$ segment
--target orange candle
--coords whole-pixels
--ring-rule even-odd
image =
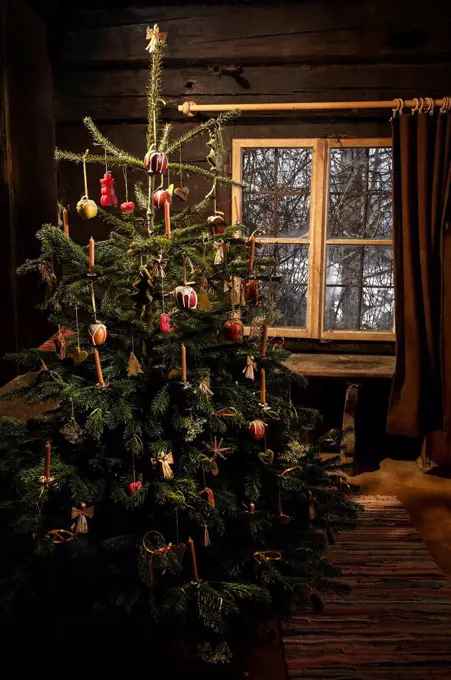
[[[268,334],[268,325],[264,323],[262,331],[261,351],[261,355],[264,356],[266,355],[267,346]]]
[[[98,383],[101,387],[105,387],[105,384],[101,368],[100,358],[99,353],[97,349],[94,349],[94,354],[95,366],[97,375]]]
[[[186,382],[187,376],[186,352],[186,348],[184,344],[183,343],[181,346],[181,377],[183,382]]]
[[[64,234],[66,238],[69,238],[69,229],[68,212],[66,208],[64,208],[63,211],[63,226]]]
[[[50,479],[50,475],[51,455],[51,443],[48,441],[45,446],[45,467],[44,476],[46,480]]]
[[[254,267],[255,246],[255,237],[251,236],[249,240],[250,240],[250,253],[249,264],[249,268],[251,271]]]
[[[93,271],[94,270],[95,258],[95,242],[91,235],[91,237],[89,241],[89,271]]]
[[[260,371],[261,386],[260,387],[260,399],[261,403],[265,404],[266,402],[266,375],[265,370],[263,367]]]
[[[165,232],[168,239],[172,238],[171,237],[171,233],[170,214],[170,202],[165,200],[164,205],[165,229]]]
[[[199,576],[198,572],[196,555],[195,551],[194,542],[192,538],[190,537],[187,542],[188,544],[191,555],[192,567],[193,576],[193,580],[198,581],[199,581]]]

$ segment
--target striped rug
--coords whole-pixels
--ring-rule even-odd
[[[330,561],[343,569],[343,578],[352,588],[350,594],[327,597],[325,609],[321,614],[302,613],[289,621],[283,631],[287,667],[290,680],[330,679],[351,680],[451,680],[451,590],[410,520],[408,514],[395,498],[361,497],[357,499],[365,508],[356,531],[343,533],[329,551]]]

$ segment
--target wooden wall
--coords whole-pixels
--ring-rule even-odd
[[[157,22],[169,34],[163,95],[168,104],[165,117],[175,122],[176,133],[192,124],[177,112],[176,105],[185,99],[215,103],[230,102],[309,101],[385,99],[451,94],[451,44],[449,40],[450,6],[434,0],[427,2],[380,0],[345,2],[323,0],[290,4],[220,4],[119,8],[112,10],[94,9],[73,13],[61,30],[55,64],[55,112],[57,145],[81,152],[91,144],[79,121],[85,115],[91,115],[111,139],[141,157],[146,151],[144,143],[148,54],[145,50],[145,28]],[[232,137],[304,137],[329,135],[390,136],[389,111],[352,111],[344,115],[244,115],[225,132],[226,146],[230,148]],[[73,205],[82,193],[81,170],[62,163],[59,172],[60,198]],[[206,152],[203,139],[185,151],[184,160],[203,163]],[[231,65],[239,67],[240,73],[215,75],[213,69]],[[90,172],[92,194],[97,196],[99,171]],[[221,208],[228,212],[230,205],[229,192],[221,191]],[[73,217],[75,233],[86,236],[86,227]],[[191,187],[195,194],[205,190],[193,180]],[[122,183],[118,177],[119,193]]]
[[[57,196],[53,155],[54,139],[54,125],[52,112],[53,96],[51,66],[46,44],[46,27],[40,16],[21,0],[4,0],[0,5],[0,50],[1,68],[0,107],[0,212],[1,235],[0,268],[1,331],[0,338],[0,358],[6,352],[14,352],[21,348],[38,345],[48,334],[49,328],[43,315],[34,308],[36,301],[36,281],[29,277],[17,277],[16,268],[27,258],[36,257],[39,252],[39,244],[34,234],[44,222],[55,222]],[[13,375],[15,367],[0,361],[0,385]]]

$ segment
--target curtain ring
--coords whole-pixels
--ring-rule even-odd
[[[395,104],[394,108],[392,110],[392,116],[391,120],[395,119],[397,115],[400,111],[401,106],[401,102],[402,100],[398,98],[397,98],[394,100]]]
[[[440,109],[440,113],[444,114],[448,112],[450,110],[451,104],[451,98],[447,96],[445,96],[443,100],[443,103]]]
[[[426,109],[425,113],[428,113],[429,115],[433,115],[435,106],[435,101],[434,99],[430,97],[426,97]]]
[[[413,115],[418,111],[419,105],[419,99],[415,97],[413,100],[415,104],[413,108],[412,109],[411,114]]]

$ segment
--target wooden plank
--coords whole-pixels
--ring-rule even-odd
[[[421,55],[439,54],[443,57],[451,55],[448,24],[449,6],[434,0],[426,4],[418,4],[413,12],[411,2],[380,0],[376,5],[370,0],[357,3],[331,3],[326,1],[299,5],[294,4],[251,7],[235,5],[232,12],[229,6],[201,6],[138,8],[113,11],[79,13],[77,29],[68,31],[63,52],[63,61],[71,64],[80,60],[79,44],[83,44],[83,58],[86,62],[113,61],[144,61],[145,30],[146,24],[158,22],[162,29],[169,32],[168,60],[244,60],[257,63],[262,61],[282,63],[297,60],[305,63],[326,60],[332,61],[399,60],[407,56],[417,62]]]
[[[395,363],[395,356],[363,355],[306,354],[299,353],[291,356],[285,363],[288,368],[298,374],[315,377],[362,378],[393,378]]]
[[[451,63],[432,64],[369,64],[351,65],[347,64],[262,66],[246,66],[238,76],[224,75],[216,76],[209,67],[183,65],[179,68],[166,68],[163,74],[162,92],[164,97],[192,97],[201,102],[201,97],[222,96],[234,97],[242,94],[250,101],[260,95],[278,95],[283,102],[285,96],[297,95],[299,101],[333,101],[334,97],[340,100],[371,99],[392,99],[399,96],[407,99],[427,91],[432,96],[442,96],[449,81],[451,70]],[[135,97],[145,96],[149,72],[148,68],[123,68],[95,70],[81,69],[75,70],[60,69],[55,76],[55,93],[58,98],[95,98],[108,96]]]

